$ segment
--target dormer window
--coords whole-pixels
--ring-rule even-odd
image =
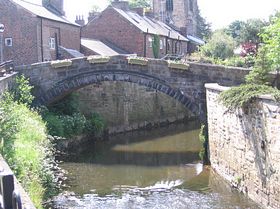
[[[12,39],[13,38],[5,38],[5,46],[12,47],[13,44]]]

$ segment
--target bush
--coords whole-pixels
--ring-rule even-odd
[[[220,94],[219,99],[228,109],[233,110],[239,108],[243,108],[245,107],[254,100],[257,96],[265,94],[271,94],[276,98],[274,99],[279,100],[279,90],[270,86],[265,85],[253,84],[242,84],[242,85],[235,87],[230,88],[229,90],[225,91]]]
[[[97,113],[92,113],[92,114],[88,120],[87,125],[87,129],[88,133],[94,134],[96,136],[101,136],[101,135],[103,132],[105,128],[105,123],[102,117]]]
[[[207,57],[211,57],[217,59],[221,59],[223,60],[229,57],[232,57],[234,53],[235,43],[234,39],[228,35],[224,32],[220,30],[215,32],[214,32],[212,36],[209,41],[205,45],[200,48],[203,55]]]

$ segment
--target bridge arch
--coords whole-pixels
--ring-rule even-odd
[[[174,88],[165,81],[154,76],[134,71],[124,70],[101,70],[97,71],[91,71],[72,76],[58,82],[38,97],[37,102],[40,104],[50,104],[62,98],[68,94],[74,91],[89,85],[99,83],[106,81],[117,81],[135,83],[141,86],[145,86],[163,93],[178,101],[184,105],[190,112],[204,120],[204,113],[200,109],[198,105],[196,104],[181,91],[178,89]]]

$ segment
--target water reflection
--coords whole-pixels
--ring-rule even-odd
[[[230,187],[220,178],[212,172],[210,168],[204,169],[198,158],[198,152],[203,147],[198,138],[199,129],[194,129],[196,123],[185,126],[180,126],[162,129],[151,132],[145,132],[131,133],[127,135],[118,135],[105,142],[97,142],[93,146],[89,146],[85,152],[68,162],[64,163],[62,167],[69,172],[69,191],[73,191],[81,197],[73,196],[69,197],[59,196],[56,202],[57,208],[151,208],[187,208],[191,209],[214,208],[258,208],[258,207],[238,194],[232,192]]]

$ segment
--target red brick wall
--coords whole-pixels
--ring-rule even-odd
[[[82,37],[109,41],[113,43],[117,46],[131,53],[136,53],[140,56],[144,56],[144,49],[143,51],[144,43],[144,34],[137,27],[133,25],[116,11],[112,8],[109,7],[104,11],[102,13],[98,18],[90,22],[82,28]]]
[[[14,60],[15,64],[17,65],[34,63],[40,61],[41,57],[38,54],[39,51],[38,46],[38,39],[37,34],[38,26],[40,22],[39,18],[33,16],[25,10],[7,0],[0,0],[0,7],[1,11],[0,14],[0,23],[3,23],[5,26],[5,30],[3,35],[4,39],[7,38],[12,38],[13,44],[11,47],[5,46],[3,48],[4,56],[4,60]]]
[[[61,47],[62,46],[66,48],[73,49],[80,51],[80,27],[75,26],[71,25],[46,19],[42,19],[43,31],[43,52],[44,60],[51,60],[55,59],[55,50],[49,48],[49,41],[50,37],[54,38],[55,37],[55,33],[57,33],[58,43]]]

